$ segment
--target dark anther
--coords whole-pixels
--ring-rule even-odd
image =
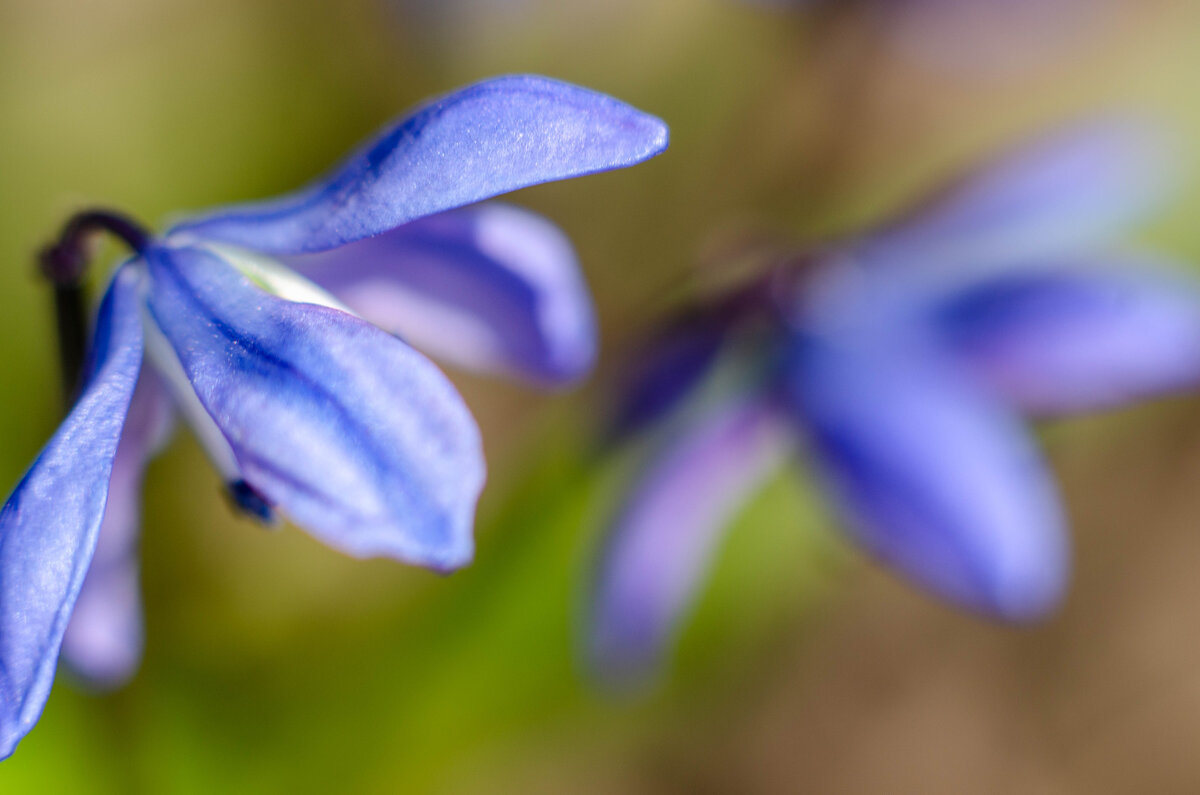
[[[274,525],[277,521],[276,516],[271,506],[263,496],[255,490],[244,480],[240,479],[226,484],[226,493],[235,510],[251,517],[266,525]]]
[[[149,234],[140,224],[119,213],[103,210],[89,210],[73,216],[63,229],[57,241],[39,251],[38,260],[41,273],[54,285],[56,313],[64,402],[69,407],[74,401],[80,388],[86,350],[87,326],[85,276],[90,254],[90,240],[97,232],[107,232],[118,238],[137,253],[143,252],[149,241]]]

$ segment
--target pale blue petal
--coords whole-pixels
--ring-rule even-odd
[[[418,218],[465,205],[531,185],[633,165],[662,152],[667,146],[668,130],[662,122],[606,95],[540,76],[520,75],[494,78],[463,88],[424,107],[389,129],[323,179],[295,193],[274,200],[233,207],[182,223],[173,230],[275,254],[296,254],[326,250],[381,233]]]
[[[107,689],[122,685],[134,674],[140,661],[143,643],[143,630],[138,571],[141,488],[145,465],[165,440],[171,426],[172,413],[168,395],[152,368],[143,368],[135,390],[112,468],[107,502],[94,555],[65,633],[61,654],[62,661],[92,687]]]
[[[1050,477],[1026,429],[1009,412],[976,387],[969,375],[915,341],[836,340],[797,334],[789,360],[788,389],[796,415],[808,432],[814,464],[849,532],[873,555],[923,586],[959,605],[1006,619],[1021,620],[1042,616],[1057,604],[1067,579],[1068,553],[1063,518]]]
[[[79,400],[0,511],[0,759],[8,755],[39,718],[48,696],[67,624],[93,554],[103,515],[114,458],[141,364],[142,332],[137,306],[137,273],[127,268],[118,272],[99,311],[89,380]]]
[[[650,674],[685,610],[690,606],[718,542],[733,515],[783,461],[795,438],[791,424],[764,399],[744,396],[698,417],[658,452],[639,481],[609,535],[591,599],[586,654],[599,676],[619,684]]]
[[[956,293],[935,310],[935,322],[957,352],[995,389],[1025,410],[1046,414],[1098,409],[1194,386],[1200,382],[1200,289],[1195,280],[1148,263],[1112,262],[1039,269],[1025,268],[991,276]]]
[[[145,254],[151,273],[150,314],[173,350],[197,397],[228,443],[244,480],[256,493],[325,543],[355,556],[386,556],[443,570],[464,565],[471,557],[474,506],[483,482],[484,468],[477,427],[452,384],[426,359],[397,338],[347,313],[322,306],[285,301],[260,290],[222,259],[203,249],[153,247]]]
[[[1076,124],[1041,137],[1001,157],[934,196],[901,221],[866,238],[853,247],[862,260],[909,267],[956,268],[1047,258],[1093,250],[1117,237],[1152,211],[1167,194],[1174,164],[1165,134],[1148,123],[1129,118],[1109,117]]]
[[[396,333],[421,350],[452,363],[475,370],[504,373],[548,385],[566,383],[584,376],[594,364],[597,344],[596,324],[591,302],[572,244],[555,225],[535,214],[506,204],[488,203],[439,214],[408,223],[382,235],[325,252],[290,259],[290,265],[327,290],[369,322]]]

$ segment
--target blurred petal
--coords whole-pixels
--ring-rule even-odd
[[[660,121],[606,95],[540,76],[516,75],[491,79],[469,86],[433,102],[387,130],[325,178],[297,192],[277,199],[229,208],[181,224],[174,230],[275,254],[295,254],[322,251],[385,232],[407,222],[535,184],[629,166],[661,153],[667,146],[667,127]]]
[[[1076,124],[1043,137],[991,162],[988,166],[946,188],[905,219],[863,240],[855,249],[861,258],[930,267],[964,267],[1043,258],[1088,251],[1117,237],[1156,207],[1168,192],[1173,161],[1166,137],[1159,129],[1134,119],[1113,117]]]
[[[1196,385],[1200,380],[1200,290],[1194,280],[1153,266],[1111,263],[1102,265],[1018,270],[993,276],[956,294],[937,310],[937,321],[951,343],[990,384],[1025,410],[1046,413],[1070,412],[1101,408]]]
[[[515,374],[539,383],[554,384],[574,380],[590,370],[596,354],[596,325],[590,298],[571,243],[555,225],[533,213],[502,204],[487,204],[460,209],[417,220],[379,236],[326,252],[292,259],[296,268],[368,321],[399,334],[417,348],[469,369]]]
[[[726,337],[725,328],[702,317],[694,318],[689,317],[668,328],[645,345],[632,365],[609,434],[619,440],[629,436],[666,415],[682,401],[713,367]]]
[[[142,333],[137,307],[137,273],[125,267],[115,277],[98,314],[89,383],[74,407],[0,511],[0,758],[7,757],[40,716],[51,687],[62,639],[92,556],[104,511],[113,462],[141,363]]]
[[[788,389],[798,418],[808,429],[815,464],[853,536],[875,556],[932,591],[960,605],[1011,620],[1031,619],[1047,612],[1057,604],[1067,576],[1068,556],[1062,516],[1051,481],[1026,429],[1008,412],[975,388],[972,380],[927,349],[889,339],[886,344],[852,339],[840,345],[828,339],[796,336],[788,372]]]
[[[485,475],[479,437],[474,421],[449,381],[429,361],[398,339],[349,314],[329,307],[291,302],[263,292],[223,260],[201,249],[154,247],[146,253],[152,279],[148,304],[152,319],[170,345],[199,400],[227,442],[243,479],[259,496],[326,543],[355,556],[387,556],[444,570],[464,565],[471,557],[474,506]]]
[[[659,453],[638,485],[613,529],[593,588],[587,653],[598,674],[615,682],[634,680],[650,672],[683,612],[688,608],[723,530],[734,514],[784,459],[795,437],[791,426],[773,406],[760,399],[742,398],[699,418]]]
[[[152,368],[142,368],[114,461],[105,510],[94,554],[64,637],[61,656],[73,672],[95,687],[108,688],[119,686],[131,678],[140,662],[143,632],[138,575],[138,531],[140,523],[141,485],[146,464],[164,441],[171,424],[172,413],[168,395]]]

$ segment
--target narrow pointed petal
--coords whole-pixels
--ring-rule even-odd
[[[950,343],[989,384],[1026,411],[1049,414],[1098,409],[1195,386],[1200,380],[1200,288],[1194,280],[1154,265],[1127,263],[1088,263],[1072,267],[1025,269],[994,275],[955,294],[935,311],[936,322]]]
[[[629,166],[661,153],[667,146],[667,128],[661,121],[603,94],[541,76],[519,75],[491,79],[467,87],[431,103],[390,128],[323,179],[295,193],[274,200],[228,208],[181,224],[174,230],[274,254],[297,254],[326,250],[381,233],[418,218],[462,206],[531,185]]]
[[[1068,564],[1067,543],[1059,504],[1049,476],[1026,429],[1013,416],[978,389],[968,375],[916,343],[846,341],[844,345],[818,336],[796,335],[790,357],[787,388],[798,420],[807,428],[815,466],[852,536],[874,556],[931,591],[964,607],[1009,620],[1034,619],[1056,606],[1066,582]]]
[[[50,690],[64,633],[95,548],[107,497],[110,474],[141,363],[142,333],[136,302],[136,273],[126,267],[115,277],[99,312],[87,385],[74,407],[0,511],[0,758],[7,757],[39,718]]]
[[[856,244],[856,251],[863,259],[931,267],[966,267],[1045,258],[1088,251],[1117,237],[1155,208],[1168,193],[1173,165],[1165,134],[1145,122],[1113,116],[1074,125],[1034,141],[998,159],[939,193],[908,217]]]
[[[440,371],[401,340],[345,312],[323,306],[290,302],[263,292],[222,259],[203,249],[151,248],[146,255],[152,280],[148,303],[151,319],[169,344],[198,399],[223,436],[248,487],[323,542],[355,556],[386,556],[443,570],[463,566],[471,557],[473,512],[485,475],[478,431],[461,398]]]
[[[769,402],[744,396],[701,417],[662,449],[648,468],[612,530],[593,588],[586,650],[590,661],[599,676],[618,684],[641,679],[651,672],[682,615],[691,603],[722,533],[735,513],[786,457],[795,438],[790,425]]]
[[[510,374],[544,385],[564,384],[587,374],[594,361],[598,342],[593,308],[573,248],[564,234],[546,219],[516,207],[493,203],[459,209],[417,220],[379,236],[326,252],[292,259],[296,269],[341,300],[363,318],[402,337],[421,350],[469,369]]]
[[[105,510],[94,555],[64,636],[61,657],[74,673],[95,688],[108,689],[124,684],[134,674],[140,661],[143,642],[143,627],[138,572],[141,485],[147,461],[161,446],[170,430],[172,415],[168,394],[151,367],[142,369],[114,461]]]

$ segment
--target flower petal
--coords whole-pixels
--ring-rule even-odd
[[[91,375],[80,398],[0,511],[0,758],[7,757],[40,716],[52,684],[63,636],[90,562],[104,512],[113,462],[141,363],[142,333],[136,302],[136,272],[124,267],[114,278],[99,312],[91,357]]]
[[[619,442],[667,415],[682,402],[713,368],[727,336],[727,329],[720,324],[708,322],[708,318],[688,316],[681,319],[662,331],[643,347],[626,380],[608,435]]]
[[[1159,204],[1168,191],[1172,161],[1165,134],[1147,123],[1130,118],[1111,117],[1077,124],[1042,137],[1002,157],[940,192],[911,215],[860,242],[854,249],[861,258],[933,267],[966,267],[1081,253],[1113,239]]]
[[[138,576],[138,541],[142,478],[149,459],[164,443],[172,422],[172,413],[168,395],[152,368],[143,368],[135,390],[112,468],[107,501],[95,552],[64,636],[61,657],[71,670],[92,686],[105,689],[119,686],[132,677],[140,661],[143,641],[143,631]]]
[[[808,429],[815,465],[852,535],[875,556],[935,593],[966,607],[1011,620],[1038,618],[1056,605],[1065,584],[1069,563],[1061,510],[1049,476],[1027,432],[1012,415],[976,388],[968,373],[956,369],[935,352],[912,341],[843,341],[797,334],[790,353],[787,386],[797,417]]]
[[[1200,289],[1194,280],[1150,264],[1118,263],[1089,263],[1066,267],[1015,270],[991,276],[955,294],[936,310],[936,322],[952,345],[996,389],[1025,410],[1043,413],[1062,413],[1101,408],[1196,385],[1200,380]]]
[[[520,75],[490,79],[467,87],[431,103],[389,129],[323,179],[295,193],[273,200],[229,208],[182,223],[173,230],[275,254],[297,254],[326,250],[381,233],[418,218],[465,205],[531,185],[633,165],[662,152],[667,146],[667,128],[662,122],[606,95],[540,76]]]
[[[724,529],[733,515],[784,459],[795,437],[790,424],[769,402],[744,396],[696,419],[693,423],[660,451],[630,498],[610,534],[592,595],[586,653],[598,674],[615,682],[634,680],[649,673],[694,594]]]
[[[153,247],[145,253],[152,280],[148,303],[151,318],[172,349],[198,400],[223,435],[247,485],[270,505],[275,505],[323,542],[356,556],[386,556],[439,569],[457,568],[471,559],[473,510],[485,474],[477,427],[453,386],[429,361],[395,337],[347,313],[324,306],[287,301],[261,291],[225,261],[202,249]]]
[[[293,258],[291,264],[367,320],[401,336],[417,348],[470,369],[514,374],[544,384],[560,384],[579,378],[590,370],[596,356],[597,334],[592,304],[573,249],[565,235],[549,221],[525,210],[496,202],[450,211],[411,222],[382,235],[322,253]]]

